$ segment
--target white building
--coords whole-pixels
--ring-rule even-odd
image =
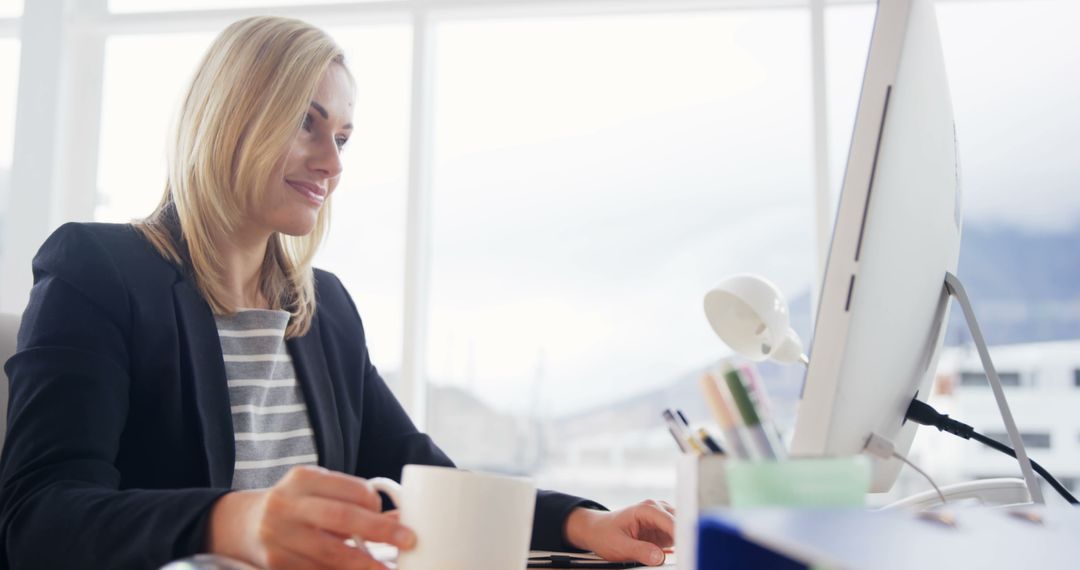
[[[991,356],[1004,388],[1008,403],[1030,456],[1075,493],[1080,486],[1080,415],[1075,412],[1080,409],[1080,340],[1001,345],[991,348]],[[930,401],[938,410],[974,427],[980,433],[1007,443],[1007,434],[975,347],[946,348],[941,357],[937,381]],[[1019,469],[1015,460],[974,441],[966,441],[924,426],[917,437],[911,455],[938,479],[939,484],[989,477],[1019,476]],[[1057,494],[1044,484],[1047,501],[1057,500]]]

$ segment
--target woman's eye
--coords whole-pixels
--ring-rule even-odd
[[[348,140],[349,139],[344,137],[340,137],[336,139],[338,149],[342,149],[343,148]]]
[[[307,131],[311,130],[312,121],[312,117],[310,115],[306,115],[304,119],[302,124],[302,128]]]

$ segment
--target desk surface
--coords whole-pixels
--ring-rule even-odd
[[[215,555],[202,554],[173,562],[165,566],[160,570],[259,570],[259,569],[239,561]],[[366,546],[376,559],[385,564],[392,569],[396,568],[395,560],[397,553],[397,549],[386,545],[367,543]],[[669,554],[666,563],[659,568],[675,568],[676,562],[673,554]],[[551,552],[533,551],[530,556],[557,554]]]
[[[368,550],[374,555],[376,559],[393,569],[397,566],[392,562],[396,559],[397,549],[389,545],[374,543],[365,543]],[[674,554],[668,554],[664,565],[651,568],[676,568],[676,559]],[[570,554],[545,551],[531,551],[529,556],[543,556],[553,554]],[[590,555],[572,554],[575,556],[588,556]],[[601,560],[597,556],[596,560]]]
[[[914,568],[1001,568],[1076,569],[1080,558],[1080,509],[1071,506],[1049,507],[1032,506],[1014,509],[945,507],[932,512],[937,516],[921,515],[898,510],[870,511],[859,509],[789,509],[777,508],[708,510],[702,517],[703,525],[714,520],[720,525],[702,529],[702,538],[720,546],[725,536],[738,536],[740,540],[751,542],[809,566],[903,570]],[[729,548],[725,550],[732,557],[736,551]],[[724,529],[738,529],[734,534]]]

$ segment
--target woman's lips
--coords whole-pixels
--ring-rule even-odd
[[[325,200],[326,195],[326,191],[319,186],[309,183],[289,180],[285,180],[291,187],[306,198],[314,205],[322,205]]]

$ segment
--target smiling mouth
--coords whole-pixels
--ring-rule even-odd
[[[287,180],[287,184],[299,193],[305,197],[308,201],[314,205],[322,205],[325,200],[327,192],[322,188],[312,184]]]

